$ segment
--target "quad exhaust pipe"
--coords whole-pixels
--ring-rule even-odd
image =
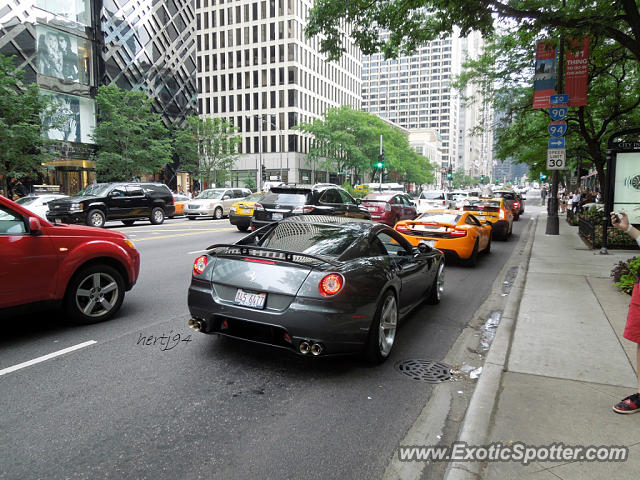
[[[188,325],[192,328],[197,331],[202,331],[204,326],[204,322],[202,320],[196,319],[191,319],[188,321]]]
[[[319,356],[324,350],[323,346],[318,343],[313,343],[309,341],[302,341],[299,345],[299,350],[304,356],[310,353],[314,356]]]

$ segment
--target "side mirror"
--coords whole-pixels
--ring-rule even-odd
[[[421,254],[423,254],[429,252],[431,248],[425,243],[424,242],[420,242],[416,248],[417,252]]]
[[[28,218],[29,228],[29,233],[32,235],[37,236],[42,234],[42,229],[41,224],[38,218],[34,217],[30,217]]]
[[[360,205],[361,204],[361,200],[362,199],[359,198],[355,199],[356,203],[356,205]]]
[[[225,200],[227,200],[231,198],[229,195],[224,195],[222,199]]]

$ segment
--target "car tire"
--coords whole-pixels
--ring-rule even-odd
[[[104,227],[106,220],[105,214],[101,210],[97,209],[92,209],[94,210],[90,210],[87,216],[86,222],[88,226],[92,226],[98,228]]]
[[[126,226],[130,226],[134,224],[135,220],[123,220],[122,223]]]
[[[247,225],[237,225],[237,229],[240,231],[244,232],[248,230],[249,226]]]
[[[214,209],[213,218],[213,219],[217,220],[222,219],[223,215],[223,211],[221,207],[217,207]]]
[[[197,218],[193,216],[188,216],[188,218],[187,216],[188,220],[194,220]]]
[[[517,214],[514,216],[514,221],[518,221],[520,216],[521,215]]]
[[[364,357],[368,363],[379,364],[385,361],[390,355],[395,339],[398,323],[398,309],[395,295],[392,290],[387,290],[382,297],[378,304],[374,318],[370,327],[366,345],[365,344]]]
[[[468,267],[475,267],[477,263],[479,244],[478,239],[476,239],[472,252],[469,258],[464,261],[464,265]]]
[[[159,225],[163,223],[165,219],[165,217],[164,210],[160,207],[156,207],[152,209],[149,219],[150,219],[151,224],[155,225]]]
[[[101,264],[86,267],[78,271],[72,278],[68,286],[64,301],[65,308],[73,323],[82,324],[90,324],[105,321],[113,317],[121,307],[125,293],[125,285],[122,275],[113,267]]]
[[[485,254],[489,254],[491,251],[491,245],[492,239],[490,234],[489,239],[487,245],[484,251]]]
[[[442,296],[444,292],[444,286],[445,274],[444,269],[445,265],[442,261],[439,266],[435,277],[430,290],[429,295],[427,298],[427,303],[434,305],[440,303]]]

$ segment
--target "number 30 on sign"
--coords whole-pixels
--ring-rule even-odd
[[[566,155],[566,149],[547,149],[547,164],[546,166],[548,170],[566,170],[566,161],[565,163]]]

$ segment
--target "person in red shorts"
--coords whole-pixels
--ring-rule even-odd
[[[640,283],[636,280],[633,290],[623,337],[637,344],[637,372],[640,372]],[[611,220],[614,227],[624,231],[628,234],[640,245],[640,230],[632,226],[629,221],[628,216],[623,212],[611,212]],[[640,375],[639,377],[639,383],[637,392],[623,399],[613,407],[614,412],[622,414],[630,414],[640,411]]]

